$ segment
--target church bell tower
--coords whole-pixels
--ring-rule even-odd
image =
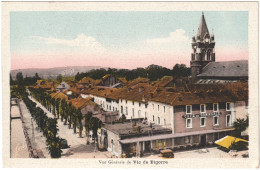
[[[206,66],[209,62],[214,62],[215,60],[215,46],[214,35],[212,32],[211,36],[208,30],[204,15],[204,13],[202,13],[202,16],[200,24],[198,30],[197,36],[193,36],[191,46],[192,44],[191,62],[190,60],[191,74],[192,80],[194,83],[197,79],[197,75],[201,73],[201,69]]]

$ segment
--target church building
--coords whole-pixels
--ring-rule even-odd
[[[210,35],[206,22],[203,12],[197,35],[192,37],[192,51],[190,64],[191,70],[191,78],[193,83],[205,84],[216,83],[225,83],[241,81],[248,81],[248,60],[225,61],[221,62],[216,62],[215,47],[215,38],[213,33]]]

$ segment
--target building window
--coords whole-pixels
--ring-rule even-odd
[[[154,104],[152,104],[153,108],[154,111]]]
[[[164,114],[166,110],[165,107],[165,106],[163,106],[164,110]]]
[[[109,106],[109,110],[111,111],[111,106]]]
[[[211,55],[210,50],[208,50],[207,53],[207,59],[209,62],[210,58],[210,53]]]
[[[141,115],[141,110],[138,110],[138,116],[140,119]]]
[[[132,103],[134,106],[134,101]]]
[[[164,119],[164,125],[166,125],[166,119]]]
[[[205,127],[206,125],[206,118],[205,117],[201,117],[200,120],[200,125],[201,127]]]
[[[219,117],[218,116],[214,116],[213,118],[214,126],[220,125],[219,124]]]
[[[123,106],[121,106],[121,112],[123,115]]]
[[[206,105],[205,104],[201,104],[200,107],[200,111],[201,113],[205,113],[206,111]]]
[[[139,107],[141,107],[141,103],[139,103]]]
[[[226,115],[226,126],[229,127],[231,126],[231,115]]]
[[[108,104],[107,106],[107,111],[108,109]]]
[[[128,115],[128,107],[126,107],[126,115]]]
[[[148,106],[148,104],[145,104],[145,108],[149,107]]]
[[[145,118],[147,118],[147,112],[145,112]]]
[[[114,108],[113,106],[113,110],[114,112]]]
[[[192,119],[191,118],[187,118],[186,121],[186,128],[192,128]]]
[[[186,105],[186,114],[191,114],[192,110],[192,106],[190,105]]]
[[[153,116],[153,122],[154,120],[154,114]]]
[[[134,108],[132,108],[132,115],[134,119]]]
[[[230,102],[227,102],[226,105],[226,111],[230,111]]]
[[[185,139],[185,144],[187,144],[191,143],[191,136],[186,136]]]
[[[158,124],[160,124],[160,117],[158,117]]]
[[[159,104],[158,106],[158,112],[159,110]]]
[[[218,108],[218,103],[214,103],[213,106],[213,110],[214,112],[218,112],[219,106]]]

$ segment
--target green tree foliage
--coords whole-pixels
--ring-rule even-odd
[[[48,144],[48,149],[52,158],[57,158],[61,157],[62,150],[61,149],[62,145],[61,144],[61,140],[57,135],[58,130],[57,123],[57,119],[49,118],[45,112],[39,107],[36,107],[36,103],[32,101],[28,98],[28,95],[24,87],[25,86],[18,86],[18,87],[14,89],[15,93],[23,100],[31,114],[32,117],[35,121],[40,130],[46,138],[47,146]],[[42,103],[46,103],[44,97],[48,96],[39,89],[35,89],[30,92],[34,95],[32,96],[37,96],[38,100],[42,100]]]
[[[10,73],[10,85],[15,85],[15,83]]]
[[[126,121],[126,116],[124,114],[119,118],[119,122],[123,123],[124,122]]]
[[[190,74],[190,68],[187,68],[186,65],[182,64],[177,64],[173,67],[172,72],[172,76],[177,78],[182,77],[188,77]]]
[[[23,86],[35,85],[36,81],[41,79],[38,75],[38,73],[34,74],[36,75],[32,77],[27,77],[27,75],[24,79],[22,72],[18,72],[16,76],[16,80],[13,80],[10,74],[10,85],[25,85]]]
[[[83,78],[79,73],[78,71],[76,75],[75,76],[75,80],[78,81],[79,81]]]
[[[241,132],[243,132],[249,125],[249,120],[248,115],[246,119],[236,119],[236,120],[233,125],[234,129],[235,127],[235,132],[234,136],[239,137],[241,137]]]
[[[59,83],[61,83],[63,78],[61,74],[59,74],[56,79]]]
[[[59,119],[60,113],[60,99],[58,99],[60,98],[56,99],[55,103],[56,113],[58,119]]]
[[[77,118],[79,125],[79,136],[82,137],[82,132],[83,128],[82,121],[83,117],[82,113],[80,109],[77,109]]]
[[[22,72],[18,72],[16,76],[16,80],[18,85],[23,85],[23,82],[24,78]]]
[[[100,69],[91,70],[91,71],[83,73],[77,73],[74,80],[78,81],[85,77],[90,77],[94,79],[100,79],[107,74],[118,77],[125,77],[128,81],[131,80],[135,79],[139,77],[148,78],[152,81],[156,81],[164,76],[171,76],[179,78],[182,77],[186,77],[190,75],[190,68],[187,68],[186,65],[182,64],[177,64],[172,68],[174,69],[169,69],[161,66],[155,65],[151,65],[145,68],[139,68],[131,70],[125,69],[121,69],[109,68],[106,70],[102,68]]]
[[[93,118],[93,114],[92,112],[88,112],[85,116],[84,119],[85,117],[85,128],[87,132],[85,133],[89,133],[90,129],[91,130],[93,131],[93,137],[97,137],[97,132],[98,128],[101,128],[102,123],[98,118],[94,117]]]

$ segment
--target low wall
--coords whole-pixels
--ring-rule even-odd
[[[29,153],[29,157],[32,158],[45,158],[41,150],[40,149],[37,153],[36,149],[33,148],[30,140],[29,135],[26,128],[22,112],[21,110],[20,101],[21,100],[17,99],[17,102],[19,110],[21,117],[22,124],[23,130],[25,137],[27,145],[27,146]],[[42,154],[38,154],[38,152],[40,153]]]

